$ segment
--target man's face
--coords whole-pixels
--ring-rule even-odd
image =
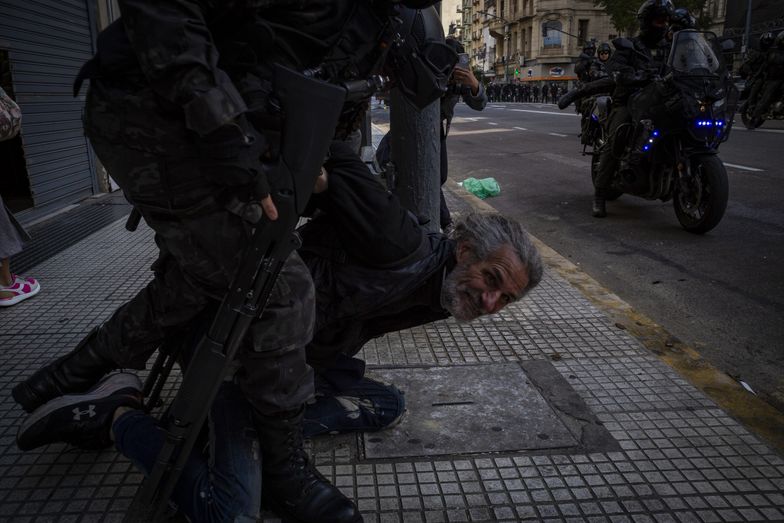
[[[605,62],[609,59],[610,53],[610,52],[606,50],[601,50],[603,51],[600,51],[598,56],[599,56],[600,61]]]
[[[520,298],[528,284],[528,276],[527,269],[511,246],[505,245],[493,252],[484,260],[478,259],[471,247],[465,244],[459,244],[457,248],[457,265],[445,279],[441,295],[442,304],[458,322],[468,322],[482,315],[498,312],[506,305]]]

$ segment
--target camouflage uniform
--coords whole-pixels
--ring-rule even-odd
[[[360,4],[314,0],[293,3],[277,0],[196,1],[192,0],[119,0],[122,17],[99,35],[97,56],[86,65],[79,79],[90,78],[84,126],[98,157],[154,232],[161,254],[154,266],[154,280],[79,345],[89,365],[100,361],[104,366],[142,368],[150,354],[211,302],[224,297],[250,234],[249,225],[236,213],[237,202],[262,197],[256,190],[262,168],[260,156],[272,166],[277,160],[280,120],[271,101],[271,72],[274,62],[300,71],[324,65],[326,77],[342,79],[364,78],[378,66],[383,55],[379,41],[391,18],[391,3]],[[299,408],[313,392],[312,370],[305,363],[304,347],[311,337],[314,319],[314,290],[309,272],[295,252],[286,263],[264,314],[251,327],[246,343],[240,350],[240,385],[258,414],[268,415]],[[13,396],[27,409],[32,406],[26,397],[46,399],[45,385],[61,394],[87,388],[95,371],[74,360],[67,372],[59,371],[57,362],[16,389]],[[360,104],[344,106],[343,129],[347,131],[361,109]],[[375,22],[348,24],[350,19]]]

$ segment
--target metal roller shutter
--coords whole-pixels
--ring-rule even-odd
[[[23,218],[50,212],[92,194],[96,186],[92,155],[82,129],[81,117],[84,101],[83,93],[79,98],[72,98],[72,83],[81,65],[93,55],[92,23],[87,0],[0,0],[0,46],[8,50],[12,69],[14,89],[17,101],[23,112],[22,136],[28,174],[35,208],[20,213]]]

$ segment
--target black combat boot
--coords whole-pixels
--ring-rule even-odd
[[[605,194],[603,189],[596,187],[592,205],[592,216],[595,217],[602,218],[607,216],[606,207],[606,199]]]
[[[302,425],[304,409],[288,417],[255,416],[262,453],[262,498],[263,504],[277,513],[285,523],[293,522],[302,523],[361,523],[363,519],[355,505],[315,469],[311,463],[303,447]]]
[[[32,376],[15,386],[12,391],[12,396],[28,414],[40,406],[55,398],[71,393],[81,393],[90,389],[106,374],[117,367],[114,363],[97,353],[94,346],[94,340],[99,328],[95,327],[79,344],[74,350],[35,372]]]

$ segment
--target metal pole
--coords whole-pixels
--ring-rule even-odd
[[[748,0],[747,14],[746,18],[745,31],[743,37],[743,42],[741,51],[744,56],[747,54],[749,48],[750,40],[751,25],[752,9],[752,0]]]
[[[396,89],[392,89],[390,111],[390,136],[391,154],[395,175],[393,180],[387,179],[388,189],[398,196],[403,206],[418,216],[428,218],[429,222],[425,227],[430,232],[437,232],[440,227],[440,133],[439,129],[440,101],[436,101],[419,111]]]

